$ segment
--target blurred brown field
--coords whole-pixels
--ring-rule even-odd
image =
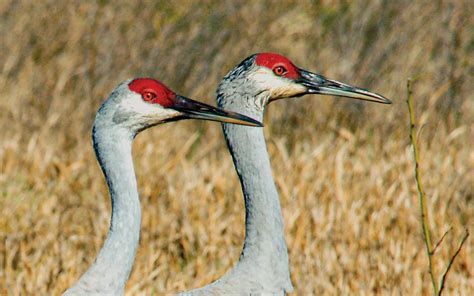
[[[152,76],[164,82],[179,93],[214,104],[214,91],[220,79],[240,61],[254,52],[273,51],[286,55],[303,68],[383,94],[395,102],[390,106],[357,102],[340,98],[311,96],[272,103],[266,112],[265,131],[275,178],[281,197],[295,295],[311,294],[344,295],[354,294],[431,295],[426,256],[422,238],[405,99],[407,77],[415,77],[415,101],[420,130],[421,167],[429,202],[434,241],[452,227],[436,254],[436,269],[443,271],[465,228],[474,233],[474,12],[472,1],[294,1],[163,1],[131,3],[127,1],[25,1],[1,0],[0,5],[0,235],[0,295],[58,295],[77,280],[95,258],[107,232],[111,212],[108,192],[91,146],[91,124],[101,102],[119,82],[134,76]],[[240,187],[218,123],[187,121],[162,125],[140,134],[134,145],[134,157],[143,209],[141,243],[126,295],[158,295],[202,286],[223,275],[238,259],[244,236],[244,207]],[[448,276],[447,295],[474,295],[474,240],[470,236]]]

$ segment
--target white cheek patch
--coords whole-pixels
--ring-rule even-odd
[[[144,114],[149,113],[151,107],[150,105],[152,104],[147,103],[142,99],[140,95],[136,94],[133,94],[129,99],[123,100],[120,104],[122,108],[138,114]]]
[[[286,97],[290,97],[301,94],[307,91],[305,87],[286,78],[276,76],[270,69],[262,67],[250,75],[255,84],[258,90],[268,90],[271,94],[270,100],[272,100]]]
[[[120,110],[127,110],[126,114],[121,114],[128,118],[122,118],[122,121],[126,121],[131,120],[136,122],[139,117],[141,124],[155,124],[160,122],[180,115],[180,112],[170,108],[165,108],[158,104],[153,104],[143,101],[140,95],[135,95],[135,93],[132,97],[124,100],[120,103],[121,107]]]

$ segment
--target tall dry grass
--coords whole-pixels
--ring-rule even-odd
[[[273,103],[267,111],[265,132],[283,209],[295,294],[430,294],[430,286],[419,218],[409,139],[408,118],[404,101],[406,77],[416,76],[416,106],[421,125],[420,148],[435,242],[450,226],[454,228],[435,255],[447,260],[465,226],[472,231],[474,207],[474,109],[473,58],[474,54],[473,7],[471,1],[205,1],[198,4],[191,1],[158,1],[154,3],[55,1],[38,2],[2,0],[0,8],[0,295],[57,295],[75,281],[94,260],[108,228],[110,209],[108,192],[91,147],[90,128],[98,105],[119,82],[130,77],[148,75],[158,78],[182,94],[212,103],[217,82],[238,62],[255,51],[276,51],[286,55],[304,68],[384,94],[395,102],[391,107],[313,96]],[[218,124],[193,121],[167,124],[142,133],[133,146],[143,211],[141,244],[127,289],[129,295],[160,294],[199,287],[221,276],[238,259],[243,239],[243,197]],[[474,243],[470,237],[449,275],[447,294],[474,294]]]

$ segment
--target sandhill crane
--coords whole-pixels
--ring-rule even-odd
[[[278,194],[273,178],[263,132],[263,128],[248,128],[223,124],[223,132],[242,186],[245,203],[245,242],[238,263],[220,279],[207,286],[183,294],[207,295],[214,294],[282,294],[293,291],[289,270],[287,246],[284,238],[283,223]],[[276,53],[260,53],[248,57],[226,75],[217,89],[217,106],[247,115],[262,122],[265,106],[273,100],[302,96],[306,94],[319,94],[339,96],[388,104],[392,103],[383,96],[315,74],[297,67],[288,59]]]
[[[66,291],[63,295],[121,295],[131,270],[139,241],[141,211],[132,157],[132,141],[137,134],[145,129],[164,122],[190,118],[201,119],[257,126],[261,126],[260,122],[233,112],[229,112],[198,102],[176,94],[158,81],[148,78],[138,78],[123,82],[114,90],[98,111],[94,122],[92,136],[96,156],[104,174],[109,188],[112,205],[112,213],[109,232],[102,248],[93,264],[82,276],[76,284]]]

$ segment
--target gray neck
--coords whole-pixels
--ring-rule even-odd
[[[133,136],[127,131],[114,126],[101,125],[96,118],[93,131],[93,141],[96,155],[107,181],[110,193],[112,205],[112,213],[110,227],[106,240],[94,263],[80,279],[76,285],[67,290],[65,294],[87,294],[118,295],[123,294],[124,288],[131,271],[139,241],[141,211],[132,157],[132,144]]]
[[[278,193],[272,176],[272,172],[264,137],[263,128],[250,127],[227,124],[223,124],[223,131],[241,183],[245,201],[246,214],[245,219],[245,241],[239,262],[231,273],[247,272],[252,277],[259,278],[264,275],[266,276],[260,280],[274,286],[291,292],[292,288],[289,271],[287,247],[284,236],[284,229]],[[235,112],[241,113],[263,122],[263,109],[267,102],[267,98],[242,97],[240,93],[238,98],[222,100],[218,99],[219,106]],[[248,108],[255,102],[253,108]]]

